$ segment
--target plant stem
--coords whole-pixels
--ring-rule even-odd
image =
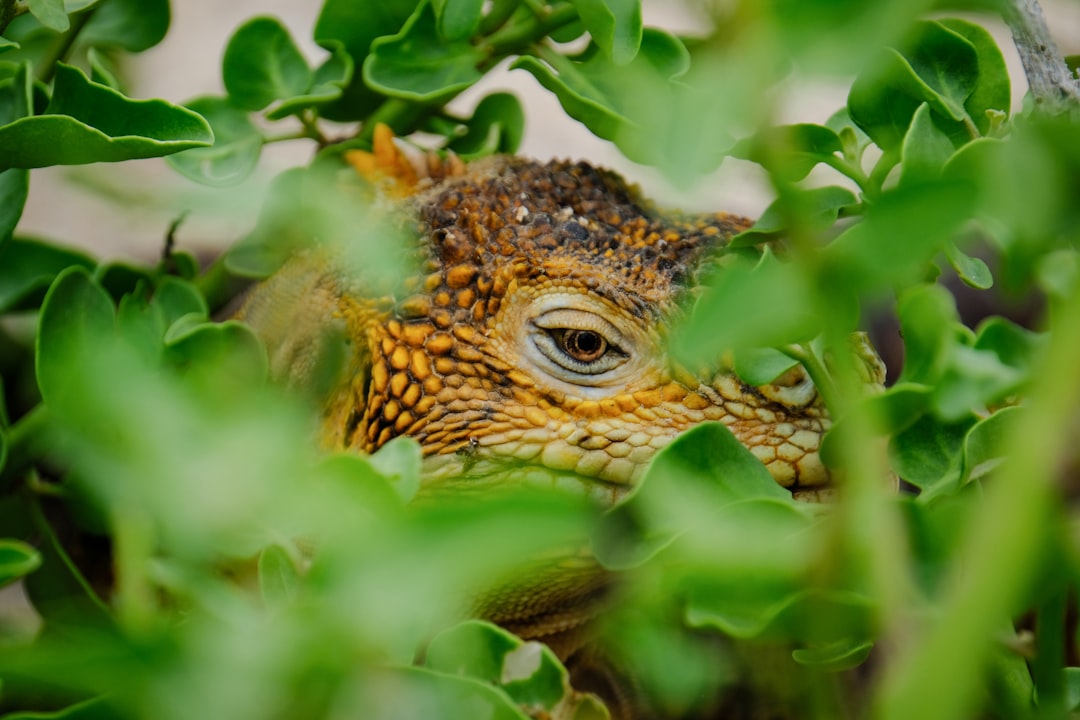
[[[320,148],[326,147],[329,143],[326,137],[318,126],[315,117],[307,110],[297,114],[297,116],[303,127],[306,133],[300,137],[307,137],[316,141]]]
[[[1036,108],[1048,114],[1075,113],[1080,109],[1080,88],[1076,79],[1069,70],[1051,38],[1044,16],[1037,0],[1009,0],[1002,15],[1009,27],[1022,62]]]
[[[856,183],[864,195],[873,192],[869,177],[860,167],[844,158],[839,157],[835,155],[830,155],[824,161],[825,164],[841,173]]]
[[[479,31],[481,36],[488,36],[502,28],[510,19],[517,10],[520,4],[517,0],[495,0],[491,10],[486,17],[482,20]]]
[[[505,56],[519,52],[563,26],[573,22],[578,16],[576,9],[570,5],[564,5],[553,9],[543,17],[536,17],[512,26],[492,35],[488,40],[489,48],[489,59],[485,64],[494,65]]]
[[[810,376],[821,397],[832,416],[839,417],[841,410],[841,399],[835,384],[824,361],[809,343],[801,343],[779,347],[781,352],[802,364],[804,368]]]

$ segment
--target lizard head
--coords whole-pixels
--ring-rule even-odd
[[[399,435],[415,437],[424,449],[426,482],[477,486],[514,477],[583,487],[611,502],[632,488],[656,453],[684,431],[704,421],[720,421],[761,460],[781,485],[810,496],[829,481],[817,449],[830,420],[810,377],[798,366],[766,386],[749,386],[724,367],[692,374],[670,359],[665,340],[694,286],[699,269],[728,238],[750,225],[746,219],[725,214],[698,216],[665,215],[655,210],[618,176],[583,163],[542,163],[504,156],[446,166],[426,179],[395,180],[398,207],[416,230],[423,268],[397,298],[366,298],[363,289],[324,263],[298,258],[255,292],[242,313],[268,341],[276,373],[302,376],[318,339],[302,328],[338,323],[351,347],[344,378],[327,405],[323,434],[332,447],[372,452]],[[301,303],[307,310],[274,313],[274,305]]]

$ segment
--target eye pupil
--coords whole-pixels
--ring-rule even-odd
[[[591,362],[602,356],[607,351],[607,342],[599,333],[588,330],[568,330],[563,337],[564,350],[570,355],[581,362]]]

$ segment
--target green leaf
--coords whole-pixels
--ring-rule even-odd
[[[185,176],[199,183],[216,187],[225,187],[237,184],[247,178],[256,167],[262,150],[263,137],[246,112],[233,105],[229,99],[206,96],[191,101],[186,105],[192,111],[200,114],[209,124],[214,136],[213,146],[196,148],[172,155],[166,160],[172,167]]]
[[[756,264],[740,258],[718,269],[695,303],[688,318],[677,326],[672,341],[672,349],[677,358],[691,367],[715,365],[725,352],[755,347],[774,347],[807,340],[819,334],[821,321],[814,313],[813,290],[802,268],[779,260],[767,249]],[[746,303],[746,297],[769,297],[769,303]]]
[[[123,91],[114,71],[110,66],[111,64],[105,56],[94,48],[89,48],[87,52],[87,59],[91,69],[91,81],[97,84],[106,86],[119,92]]]
[[[108,0],[107,2],[83,3],[84,7],[93,4],[95,9],[78,37],[81,46],[114,47],[135,53],[142,52],[160,43],[167,34],[171,21],[170,0]]]
[[[860,400],[866,410],[858,415],[858,422],[864,422],[863,418],[872,418],[872,430],[883,436],[894,435],[909,427],[931,407],[932,387],[908,382],[898,382],[884,392]],[[850,416],[846,416],[835,422],[823,438],[819,452],[822,462],[829,468],[839,467],[842,462],[842,447],[851,442],[852,423],[857,421]]]
[[[44,26],[58,32],[66,32],[70,26],[70,24],[63,0],[27,0],[27,7],[37,20]]]
[[[194,313],[179,318],[165,333],[165,357],[168,362],[188,373],[203,373],[211,377],[225,378],[231,375],[242,376],[250,380],[266,377],[268,373],[266,353],[264,347],[249,327],[236,321],[217,323],[204,322],[204,314]]]
[[[80,70],[58,63],[52,100],[45,115],[24,118],[0,127],[0,166],[30,168],[61,164],[81,164],[163,156],[186,149],[210,145],[213,139],[209,126],[198,114],[161,100],[130,100],[110,88],[90,82]]]
[[[940,378],[948,365],[955,336],[955,328],[959,321],[954,298],[947,290],[935,284],[927,284],[914,287],[903,294],[899,300],[897,310],[902,334],[905,341],[905,359],[899,382],[911,382],[934,386]]]
[[[204,319],[210,315],[205,299],[191,282],[172,276],[164,276],[159,282],[153,293],[152,304],[160,309],[166,326],[170,325],[186,315],[194,314]]]
[[[398,691],[393,693],[371,693],[369,703],[361,707],[358,715],[375,720],[390,720],[397,718],[445,717],[450,718],[483,718],[487,720],[528,720],[528,716],[523,713],[504,692],[484,682],[419,667],[407,667],[381,678],[380,683],[391,683]]]
[[[894,470],[905,480],[921,488],[927,498],[944,491],[949,491],[958,486],[961,478],[962,453],[964,438],[975,422],[971,418],[953,422],[944,422],[931,415],[925,415],[916,422],[893,437],[889,445],[889,456]]]
[[[396,34],[412,15],[418,3],[414,0],[387,0],[383,2],[357,2],[353,0],[325,0],[315,26],[314,38],[322,46],[329,47],[336,43],[340,43],[357,68],[361,67],[369,53],[371,44],[376,38]],[[347,86],[341,99],[320,111],[322,116],[332,120],[345,121],[362,120],[384,97],[365,85],[360,72],[356,72]]]
[[[20,48],[20,44],[16,42],[0,36],[0,53],[9,50],[16,50]]]
[[[833,642],[806,648],[795,649],[792,653],[793,659],[800,664],[811,666],[817,669],[832,672],[842,671],[860,665],[865,661],[873,647],[873,642],[848,638],[844,638]]]
[[[846,230],[824,250],[822,260],[826,266],[842,272],[854,292],[871,292],[889,284],[904,286],[917,281],[923,276],[931,261],[957,233],[971,215],[974,208],[975,192],[969,183],[942,180],[897,188],[884,194],[877,202],[867,208],[863,221]]]
[[[465,40],[448,42],[439,37],[434,11],[424,2],[396,35],[376,39],[371,45],[371,53],[365,60],[362,67],[363,77],[368,86],[387,95],[422,102],[439,103],[447,100],[472,85],[483,76],[478,68],[486,57],[483,49]]]
[[[102,698],[94,698],[71,705],[61,710],[50,712],[17,712],[3,715],[0,720],[115,720],[117,711]]]
[[[315,70],[310,88],[300,95],[285,99],[276,107],[266,113],[268,119],[275,120],[283,118],[309,108],[320,108],[341,98],[344,90],[352,78],[354,71],[353,59],[344,51],[340,43],[327,40],[324,44],[332,51],[330,57]]]
[[[960,345],[953,349],[945,375],[935,388],[934,400],[936,410],[943,418],[958,418],[971,411],[979,412],[1020,392],[1030,379],[1034,362],[1045,341],[1043,337],[1030,332],[1003,318],[992,317],[981,323],[972,346]]]
[[[0,313],[37,307],[45,296],[45,292],[59,273],[70,266],[77,266],[89,269],[94,266],[94,261],[83,253],[40,241],[18,238],[13,238],[4,243],[0,243]]]
[[[879,61],[857,77],[849,94],[848,105],[852,119],[882,148],[887,150],[899,147],[920,104],[927,103],[937,119],[950,127],[949,135],[955,139],[970,140],[970,135],[964,136],[964,124],[973,122],[964,105],[972,94],[978,80],[978,54],[974,45],[962,35],[937,22],[921,22],[916,25],[911,39],[899,50],[890,48],[885,50]]]
[[[796,124],[766,128],[749,138],[738,143],[731,151],[731,156],[754,161],[779,177],[790,182],[801,180],[818,164],[827,160],[844,149],[838,133],[827,127],[811,124]]]
[[[308,170],[299,167],[289,169],[279,174],[273,179],[253,231],[228,249],[225,256],[225,263],[229,272],[243,277],[264,279],[280,268],[296,249],[310,242],[312,231],[303,220],[303,189]]]
[[[419,490],[422,464],[422,453],[420,445],[414,438],[403,436],[392,439],[386,443],[376,452],[368,458],[371,466],[377,472],[390,484],[403,502],[409,502]]]
[[[948,243],[945,248],[947,259],[959,278],[966,284],[971,287],[984,290],[993,287],[993,276],[985,261],[980,258],[969,256],[957,247],[956,243]]]
[[[237,29],[231,37],[224,53],[222,75],[230,99],[237,107],[251,111],[261,110],[276,101],[304,94],[311,88],[313,74],[286,28],[275,18],[263,16],[252,19]]]
[[[42,559],[40,553],[30,545],[18,540],[0,538],[0,588],[8,585],[36,570],[41,565]]]
[[[514,635],[490,623],[479,621],[466,621],[440,633],[429,644],[425,657],[425,665],[429,668],[446,673],[479,679],[500,687],[524,710],[532,716],[543,711],[552,712],[563,699],[569,689],[568,674],[549,647],[539,642],[525,642]]]
[[[478,28],[482,15],[484,0],[431,0],[436,15],[438,31],[440,36],[449,41],[457,41],[470,38]]]
[[[571,0],[584,24],[594,40],[608,58],[617,65],[625,65],[631,62],[637,54],[642,42],[643,33],[640,0]]]
[[[299,592],[300,576],[288,551],[281,546],[275,544],[264,549],[259,555],[257,566],[259,587],[264,602],[269,609],[280,609],[294,601]]]
[[[699,106],[708,101],[697,90],[675,81],[688,72],[690,55],[681,41],[673,35],[653,28],[644,30],[639,53],[629,65],[617,66],[593,43],[578,57],[572,58],[543,49],[538,57],[523,55],[510,66],[530,71],[541,85],[555,94],[566,113],[584,124],[597,136],[615,142],[629,159],[661,166],[674,179],[686,179],[718,165],[727,146],[720,148],[715,128],[710,127],[706,137],[696,125],[690,131],[678,123],[692,121],[703,111]],[[675,137],[680,132],[699,140],[690,148],[685,137]]]
[[[741,380],[751,386],[760,386],[772,382],[786,372],[797,366],[799,362],[788,355],[772,348],[745,348],[734,352],[734,370]]]
[[[964,37],[975,49],[977,56],[978,76],[974,88],[964,103],[966,111],[982,134],[986,134],[991,126],[990,112],[1003,112],[1007,118],[1011,105],[1011,91],[1009,73],[1003,56],[994,39],[993,35],[984,28],[967,20],[956,18],[948,18],[937,21],[951,31]]]
[[[29,191],[29,172],[24,169],[13,168],[0,172],[0,253],[5,243],[9,241],[21,217]]]
[[[766,500],[792,503],[791,494],[778,485],[763,464],[722,425],[714,422],[705,422],[681,434],[653,459],[643,479],[632,495],[607,514],[594,542],[597,559],[608,569],[625,569],[639,565],[670,544],[675,537],[690,529],[664,512],[661,500],[681,494],[689,502],[696,497],[703,507],[719,509],[736,502],[751,500]],[[630,543],[626,539],[627,530],[634,537]]]
[[[1011,433],[1018,423],[1022,422],[1027,411],[1021,407],[1006,407],[978,421],[968,432],[964,439],[962,481],[967,482],[978,480],[987,475],[1005,459],[1004,450]]]
[[[924,103],[916,111],[902,145],[901,152],[901,169],[900,184],[904,185],[934,180],[940,177],[946,163],[954,152],[954,148],[947,135],[936,127],[932,120],[929,105]]]
[[[521,142],[525,120],[524,113],[516,96],[509,93],[495,93],[484,97],[477,105],[472,116],[468,123],[466,134],[451,141],[447,147],[466,160],[496,153],[515,153]]]
[[[41,309],[36,346],[36,373],[42,396],[47,406],[61,415],[73,408],[81,408],[83,400],[80,388],[85,376],[80,372],[72,372],[86,357],[90,349],[103,344],[115,334],[115,313],[112,301],[106,292],[92,280],[86,269],[81,267],[70,267],[59,274],[47,293]]]
[[[751,227],[732,238],[729,244],[731,248],[750,247],[772,239],[788,230],[792,223],[807,234],[819,234],[833,227],[843,209],[855,206],[856,198],[850,190],[837,186],[825,186],[787,194],[773,201]]]

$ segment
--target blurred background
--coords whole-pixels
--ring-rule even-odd
[[[96,166],[47,168],[33,172],[29,201],[20,228],[21,234],[74,242],[103,259],[131,258],[148,259],[160,253],[169,224],[187,210],[188,214],[176,237],[179,247],[206,258],[243,235],[253,226],[266,182],[283,168],[306,163],[313,149],[309,140],[266,146],[259,171],[237,188],[222,190],[201,188],[176,174],[159,159]],[[527,119],[521,154],[543,159],[556,157],[582,159],[618,170],[661,205],[686,210],[724,210],[756,217],[771,199],[771,189],[759,165],[728,159],[715,174],[691,189],[673,187],[657,171],[625,160],[611,144],[599,139],[563,112],[556,100],[526,72],[501,70],[492,74],[455,101],[454,108],[470,109],[481,96],[498,89],[512,90],[522,101]],[[180,103],[200,95],[223,93],[219,64],[229,37],[240,24],[257,15],[274,15],[284,21],[311,62],[321,61],[326,54],[310,40],[320,3],[298,3],[293,0],[174,0],[172,27],[165,41],[121,67],[121,76],[132,97],[160,97]],[[844,101],[850,78],[808,80],[793,74],[780,92],[777,122],[824,122]],[[680,0],[644,0],[644,22],[690,36],[707,33],[711,20],[699,3]],[[1043,0],[1045,13],[1060,50],[1067,55],[1080,51],[1080,3],[1061,0]],[[1014,79],[1014,104],[1018,104],[1026,89],[1020,64],[1006,29],[996,19],[980,16],[977,20],[996,33]]]

